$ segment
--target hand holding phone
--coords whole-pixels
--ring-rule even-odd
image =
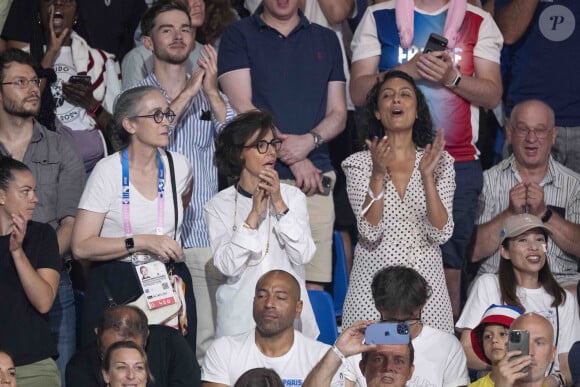
[[[91,84],[91,80],[90,76],[84,75],[74,75],[69,78],[68,82],[72,84],[80,84],[89,85]]]
[[[424,53],[440,51],[445,51],[447,48],[448,40],[444,37],[435,33],[431,33],[428,40],[426,45],[423,51]]]
[[[521,355],[512,356],[509,361],[512,361],[528,355],[529,355],[529,332],[525,330],[511,330],[509,333],[508,348],[508,352],[517,350],[521,351]],[[521,368],[521,372],[526,373],[528,372],[528,367]]]
[[[320,194],[324,196],[328,196],[330,194],[332,187],[332,180],[330,177],[323,175],[322,175],[321,179],[324,190],[321,192],[319,192]]]
[[[367,327],[365,333],[365,344],[408,344],[410,339],[409,334],[409,328],[406,323],[381,322],[372,324]]]

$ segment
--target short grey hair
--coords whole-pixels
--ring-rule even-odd
[[[138,87],[132,88],[125,91],[117,97],[114,109],[113,120],[115,130],[121,140],[123,148],[129,145],[130,139],[130,134],[124,129],[122,124],[124,119],[138,115],[138,108],[144,96],[149,93],[155,91],[159,91],[158,87],[150,86],[140,86]]]

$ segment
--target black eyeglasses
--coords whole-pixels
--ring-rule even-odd
[[[382,322],[401,323],[405,323],[410,327],[417,324],[421,322],[422,310],[418,317],[412,317],[405,319],[398,319],[390,318],[381,320]]]
[[[275,138],[269,142],[265,140],[260,140],[250,145],[244,145],[244,148],[256,148],[258,152],[258,153],[262,154],[267,153],[270,145],[274,147],[276,151],[280,150],[283,142],[281,139]]]
[[[169,123],[171,123],[175,120],[176,114],[171,109],[167,109],[166,113],[159,109],[154,112],[154,113],[146,115],[140,115],[129,117],[130,118],[153,118],[156,123],[160,123],[162,122],[164,117],[168,120]]]
[[[25,89],[31,84],[36,85],[34,86],[39,87],[42,81],[38,78],[29,79],[23,78],[18,78],[13,81],[9,82],[4,82],[0,84],[5,85],[14,85],[18,88],[21,89]]]

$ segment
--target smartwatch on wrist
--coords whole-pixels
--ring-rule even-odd
[[[541,218],[542,223],[546,223],[549,221],[553,214],[552,210],[551,210],[548,206],[547,209]]]
[[[462,79],[461,74],[458,70],[455,70],[456,74],[456,76],[454,80],[450,83],[445,85],[447,87],[451,89],[457,88],[461,80]]]
[[[135,252],[135,248],[134,239],[131,237],[125,239],[125,246],[128,252],[132,254],[133,253]]]

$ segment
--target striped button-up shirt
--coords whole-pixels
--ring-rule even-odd
[[[546,205],[558,207],[565,211],[564,218],[568,221],[574,223],[580,223],[580,175],[558,163],[550,156],[548,164],[548,172],[540,184],[544,190],[544,198]],[[476,224],[483,224],[490,221],[509,206],[509,190],[522,181],[515,164],[515,159],[513,155],[490,169],[484,172],[484,185],[480,200],[480,214]],[[551,239],[547,245],[547,258],[552,272],[559,282],[578,280],[580,276],[578,269],[577,257],[564,253]],[[480,273],[496,273],[499,267],[500,256],[498,251],[484,261],[480,269]]]
[[[193,191],[191,200],[184,214],[181,233],[184,248],[201,247],[207,247],[211,244],[203,215],[203,205],[218,192],[218,173],[214,162],[215,146],[215,138],[223,128],[236,114],[229,104],[227,97],[223,94],[221,95],[227,106],[225,122],[219,122],[216,118],[207,97],[202,89],[190,100],[174,125],[169,140],[168,150],[177,152],[186,156],[192,164],[193,180]],[[135,87],[148,85],[157,87],[164,95],[168,103],[172,103],[167,93],[157,80],[155,75],[152,71],[147,77],[131,87]]]

